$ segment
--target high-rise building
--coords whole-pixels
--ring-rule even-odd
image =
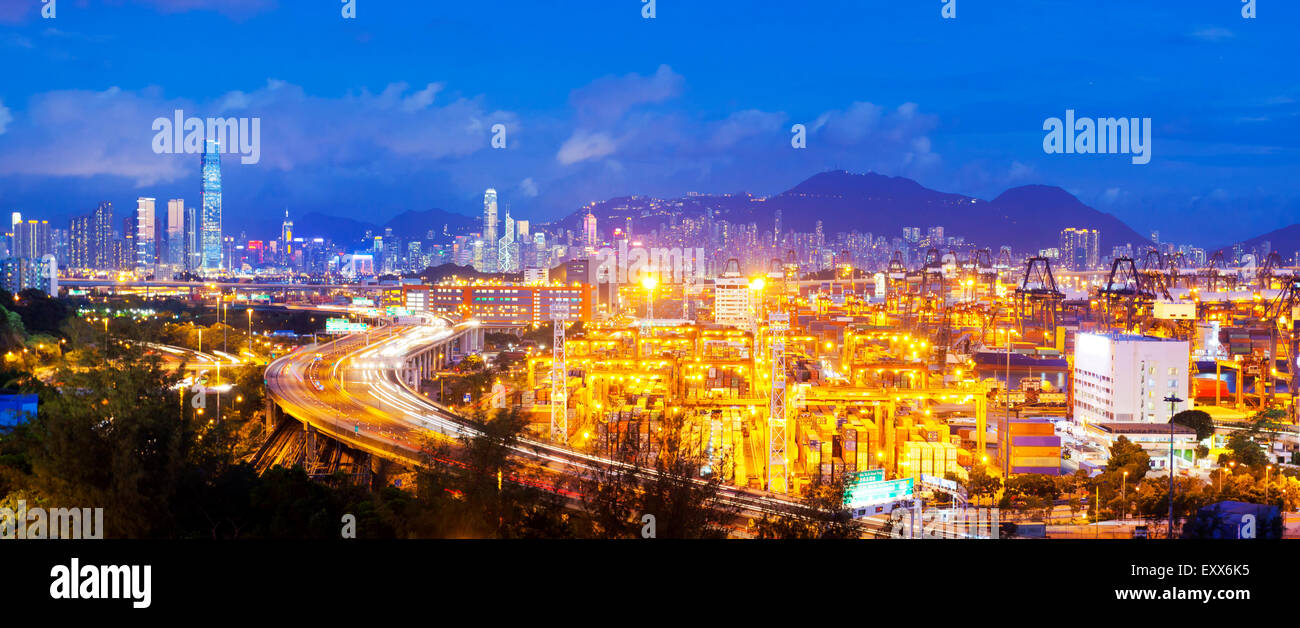
[[[56,228],[50,228],[50,252],[55,258],[59,267],[64,268],[68,267],[70,259],[70,234],[68,229]]]
[[[1100,238],[1099,233],[1096,229],[1076,228],[1065,228],[1060,235],[1060,257],[1063,261],[1065,268],[1077,271],[1096,269],[1100,262]]]
[[[483,229],[483,239],[487,244],[486,248],[494,252],[498,241],[497,227],[498,197],[495,189],[490,188],[485,191],[484,200]],[[481,260],[476,268],[484,272],[491,272],[496,271],[497,255],[493,254],[476,255],[476,260]]]
[[[109,270],[116,267],[113,250],[114,246],[113,225],[112,227],[113,211],[111,202],[104,201],[99,203],[90,216],[89,227],[89,248],[90,262],[89,267],[101,270]]]
[[[91,226],[92,215],[83,215],[71,219],[69,225],[69,254],[68,267],[75,269],[87,269],[94,268],[93,251],[93,242]]]
[[[33,259],[39,259],[51,253],[50,247],[51,241],[49,221],[26,220],[13,225],[13,244],[10,251],[10,257],[19,257]]]
[[[515,272],[517,269],[515,249],[515,223],[507,208],[504,223],[504,233],[498,243],[498,270],[501,272]]]
[[[280,242],[282,261],[287,264],[292,260],[293,250],[292,252],[293,240],[293,222],[289,219],[288,210],[286,207],[285,216],[282,225]]]
[[[54,297],[58,292],[58,283],[57,262],[52,254],[38,258],[14,257],[0,260],[0,287],[14,294],[27,289],[38,289]]]
[[[583,228],[584,244],[591,249],[596,249],[599,243],[597,237],[597,217],[589,210],[583,219]]]
[[[156,222],[155,198],[141,197],[137,199],[134,241],[135,249],[135,267],[141,271],[147,271],[152,269],[156,261]]]
[[[201,158],[201,225],[200,232],[201,270],[208,273],[215,273],[223,269],[223,228],[222,187],[220,157],[220,148],[217,142],[206,139],[204,152]]]
[[[167,207],[166,230],[166,256],[160,253],[159,257],[176,270],[185,270],[186,265],[184,236],[185,220],[185,209],[183,199],[169,199]]]

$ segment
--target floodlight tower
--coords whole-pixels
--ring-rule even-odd
[[[567,412],[567,374],[565,350],[565,324],[569,311],[567,303],[556,302],[550,308],[554,328],[552,350],[551,377],[551,439],[561,444],[567,444],[568,431]]]
[[[784,493],[788,491],[788,468],[786,454],[787,431],[786,426],[787,418],[785,340],[785,334],[788,327],[789,315],[783,312],[772,312],[769,317],[771,364],[770,404],[768,422],[768,434],[767,487],[770,491]]]

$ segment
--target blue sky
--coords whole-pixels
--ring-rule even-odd
[[[187,115],[261,118],[261,161],[253,166],[225,158],[226,224],[236,226],[291,210],[294,215],[315,211],[379,222],[409,208],[477,212],[482,188],[496,187],[517,217],[548,221],[588,201],[626,194],[673,196],[692,191],[776,194],[818,171],[834,168],[906,176],[939,190],[991,198],[1009,187],[1034,183],[1057,185],[1142,231],[1157,229],[1168,239],[1214,247],[1300,221],[1300,76],[1295,67],[1300,3],[1258,0],[1257,19],[1242,19],[1240,0],[1180,2],[957,0],[957,20],[941,18],[942,0],[771,1],[658,0],[653,21],[641,18],[641,0],[477,0],[470,2],[356,0],[358,19],[345,21],[333,0],[57,0],[56,18],[39,18],[41,0],[0,0],[0,209],[60,221],[110,199],[122,213],[140,195],[198,201],[198,156],[153,153],[151,122],[182,108]],[[1042,152],[1043,121],[1068,109],[1090,117],[1150,117],[1153,125],[1152,162],[1137,166],[1121,155],[1050,155]],[[790,126],[808,125],[808,149],[791,149]],[[505,124],[507,149],[491,149],[491,126]]]

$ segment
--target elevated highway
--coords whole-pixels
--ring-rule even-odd
[[[304,424],[308,437],[308,457],[312,456],[314,437],[321,436],[336,440],[348,447],[411,468],[426,464],[428,435],[433,432],[454,439],[481,435],[481,426],[418,394],[413,387],[423,373],[440,367],[461,347],[474,348],[481,339],[481,330],[472,323],[455,324],[436,318],[426,324],[385,326],[364,334],[356,334],[313,348],[301,350],[270,363],[266,372],[268,396],[276,408]],[[655,471],[541,441],[522,439],[514,447],[514,454],[548,472],[572,478],[584,478],[611,467],[622,467],[650,481]],[[778,494],[724,485],[718,498],[748,514],[772,514],[801,510],[804,506]]]

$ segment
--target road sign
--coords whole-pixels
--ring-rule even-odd
[[[465,393],[463,399],[463,403],[468,404],[471,402],[471,393],[466,392],[468,393]]]
[[[368,330],[368,326],[366,323],[352,322],[342,318],[327,318],[325,333],[334,335],[343,334],[362,333]]]
[[[846,484],[851,487],[860,484],[871,482],[877,482],[884,481],[885,477],[883,468],[875,468],[851,474],[847,479]]]
[[[887,503],[912,498],[914,494],[914,482],[911,477],[895,480],[863,483],[851,489],[848,493],[846,499],[846,505],[851,508],[856,508],[876,504]]]
[[[921,483],[934,486],[955,492],[959,490],[958,483],[954,481],[925,474],[921,474]]]

